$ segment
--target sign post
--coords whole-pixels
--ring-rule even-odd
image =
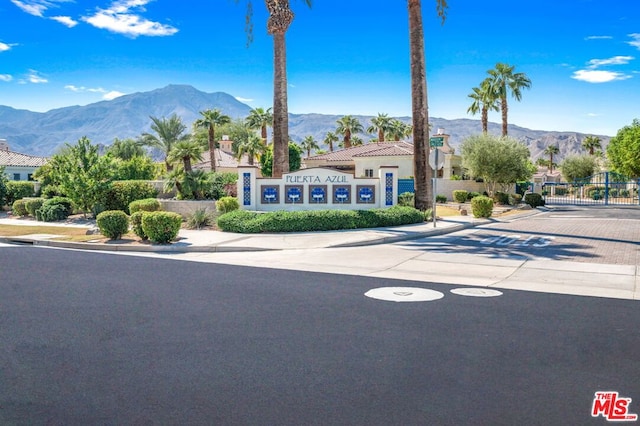
[[[430,147],[435,149],[435,162],[433,181],[433,190],[432,217],[433,227],[436,228],[436,220],[437,186],[437,176],[439,165],[438,161],[439,147],[444,147],[444,137],[432,137],[429,139]]]

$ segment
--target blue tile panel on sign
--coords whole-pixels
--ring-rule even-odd
[[[385,176],[385,203],[388,207],[393,205],[393,173],[386,173]]]
[[[251,174],[249,173],[244,173],[243,176],[243,203],[246,207],[247,206],[251,205]]]

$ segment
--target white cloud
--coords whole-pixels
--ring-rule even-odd
[[[636,58],[629,56],[616,56],[611,58],[605,59],[593,59],[588,62],[590,69],[594,69],[601,66],[616,65],[621,65],[628,64],[632,60]]]
[[[11,45],[0,42],[0,52],[6,51],[11,49],[12,46]]]
[[[611,39],[614,37],[610,36],[588,36],[584,38],[586,39],[584,40],[598,40]]]
[[[70,17],[66,16],[56,16],[49,18],[56,21],[70,28],[75,27],[78,23],[78,21],[76,21]]]
[[[58,3],[66,3],[74,0],[11,0],[11,2],[23,11],[34,16],[44,17],[44,12],[48,9],[52,7],[58,7]]]
[[[637,48],[640,49],[640,33],[634,33],[627,35],[633,39],[634,40],[627,42],[628,44]]]
[[[34,70],[30,70],[29,73],[26,78],[26,82],[27,82],[35,84],[41,84],[48,83],[48,81],[45,77],[40,76],[38,72]]]
[[[8,82],[12,80],[14,78],[11,75],[7,74],[0,74],[0,81]]]
[[[126,94],[121,92],[115,91],[111,91],[109,92],[108,92],[103,95],[103,99],[108,100],[112,100],[118,97],[125,95]]]
[[[598,70],[579,70],[574,72],[572,78],[590,83],[604,83],[619,80],[625,80],[631,78],[631,76],[622,73],[610,71]]]
[[[247,103],[252,102],[255,100],[250,98],[245,98],[237,96],[236,95],[235,99],[241,102],[245,102]]]
[[[151,21],[133,12],[145,12],[144,6],[152,0],[120,0],[113,3],[108,9],[99,9],[94,15],[81,18],[86,22],[98,28],[121,34],[135,38],[139,36],[166,36],[175,34],[178,30],[174,27]]]

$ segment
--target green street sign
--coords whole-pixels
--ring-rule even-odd
[[[430,142],[430,146],[431,148],[438,147],[443,147],[444,143],[444,137],[431,137],[429,141]]]

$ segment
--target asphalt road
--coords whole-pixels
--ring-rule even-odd
[[[640,309],[635,301],[579,297],[505,290],[498,297],[467,297],[449,292],[457,286],[351,276],[268,269],[16,246],[0,248],[0,425],[364,425],[578,425],[607,423],[602,417],[592,418],[591,412],[595,391],[616,391],[632,400],[628,411],[640,414]],[[396,303],[364,297],[365,291],[386,286],[418,287],[441,291],[445,297],[430,302]]]

